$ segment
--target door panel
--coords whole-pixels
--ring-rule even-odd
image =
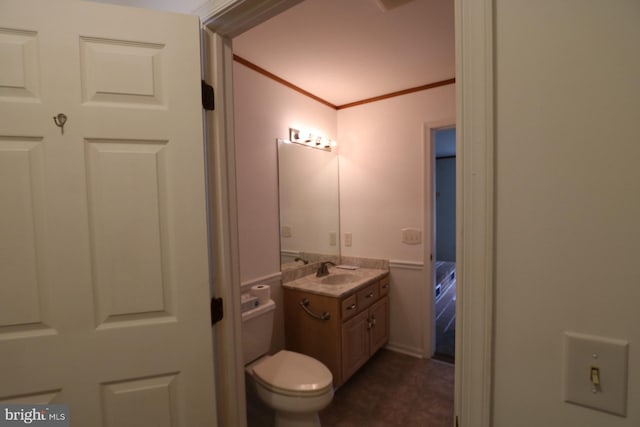
[[[371,355],[385,345],[389,337],[389,297],[384,297],[369,308],[371,321],[372,319],[373,325],[370,331],[370,351]]]
[[[40,138],[0,137],[0,198],[2,205],[0,212],[0,251],[3,261],[3,267],[0,272],[0,325],[8,329],[17,329],[28,325],[31,329],[35,324],[43,328],[46,321],[47,301],[39,299],[45,288],[45,281],[41,255],[37,249],[42,242],[43,212],[43,163],[42,142]]]
[[[29,101],[33,102],[39,100],[39,72],[37,47],[38,43],[37,32],[6,28],[2,28],[0,32],[0,63],[4,65],[0,69],[0,99],[12,99],[18,101]]]
[[[200,103],[199,23],[196,17],[67,0],[3,0],[0,4],[0,334],[0,357],[3,363],[0,402],[69,403],[72,425],[112,426],[216,426],[207,259],[202,118]],[[69,117],[63,131],[52,120],[60,112]]]
[[[128,40],[117,40],[80,37],[83,101],[85,105],[118,104],[133,106],[148,107],[154,105],[166,107],[164,93],[166,84],[163,73],[165,59],[163,53],[165,47],[161,44],[146,43]]]
[[[168,198],[166,180],[167,157],[165,148],[168,141],[113,141],[92,139],[86,141],[87,169],[91,248],[98,323],[137,318],[148,318],[171,315],[170,307],[172,303],[171,283],[166,271],[170,257],[168,245]]]
[[[176,392],[177,375],[168,375],[102,385],[102,403],[105,414],[105,427],[136,427],[142,425],[147,425],[157,427],[169,427],[179,424],[176,415],[177,403],[175,398]]]
[[[343,323],[341,336],[342,342],[342,381],[344,382],[364,364],[369,359],[369,330],[368,311],[365,310],[348,321]]]

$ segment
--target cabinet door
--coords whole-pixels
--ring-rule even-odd
[[[369,320],[372,326],[370,330],[370,353],[371,355],[383,346],[388,341],[389,335],[389,297],[384,297],[373,305],[369,310]]]
[[[368,312],[364,311],[342,325],[342,380],[345,381],[367,361],[369,357],[369,331]]]
[[[292,289],[284,288],[284,304],[286,348],[313,357],[326,365],[332,373],[335,385],[340,383],[342,367],[340,355],[341,330],[340,315],[340,301],[336,298],[313,294]],[[304,300],[308,301],[308,309],[316,314],[328,313],[330,319],[322,320],[312,317],[299,305]]]

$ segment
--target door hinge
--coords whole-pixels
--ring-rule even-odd
[[[223,319],[223,298],[211,298],[210,311],[211,309],[211,324],[213,325],[217,323]]]
[[[212,86],[207,83],[203,80],[201,80],[202,102],[203,108],[206,110],[212,111],[215,109],[214,90]]]

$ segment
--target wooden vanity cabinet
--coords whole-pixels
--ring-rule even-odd
[[[285,334],[287,348],[313,357],[324,363],[332,371],[335,387],[339,387],[365,363],[378,350],[385,345],[389,337],[389,276],[387,275],[360,289],[339,298],[315,294],[297,289],[284,288]],[[307,301],[306,308],[320,317],[329,317],[324,320],[309,314],[300,305],[300,301]]]

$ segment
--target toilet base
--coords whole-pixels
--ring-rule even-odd
[[[275,420],[275,427],[321,427],[319,418],[318,413],[292,413],[282,412],[276,411]]]
[[[275,411],[275,427],[321,427],[319,416],[319,412],[330,404],[334,394],[333,386],[330,382],[325,389],[309,392],[304,392],[301,394],[294,394],[280,393],[261,383],[254,375],[254,369],[268,357],[256,361],[246,367],[246,371],[248,375],[247,379],[252,382],[257,395],[262,402],[268,407]]]
[[[275,427],[321,427],[319,416],[319,411],[327,407],[333,398],[333,388],[320,395],[304,397],[296,396],[289,396],[271,392],[260,384],[254,381],[255,390],[262,402],[275,411]]]

